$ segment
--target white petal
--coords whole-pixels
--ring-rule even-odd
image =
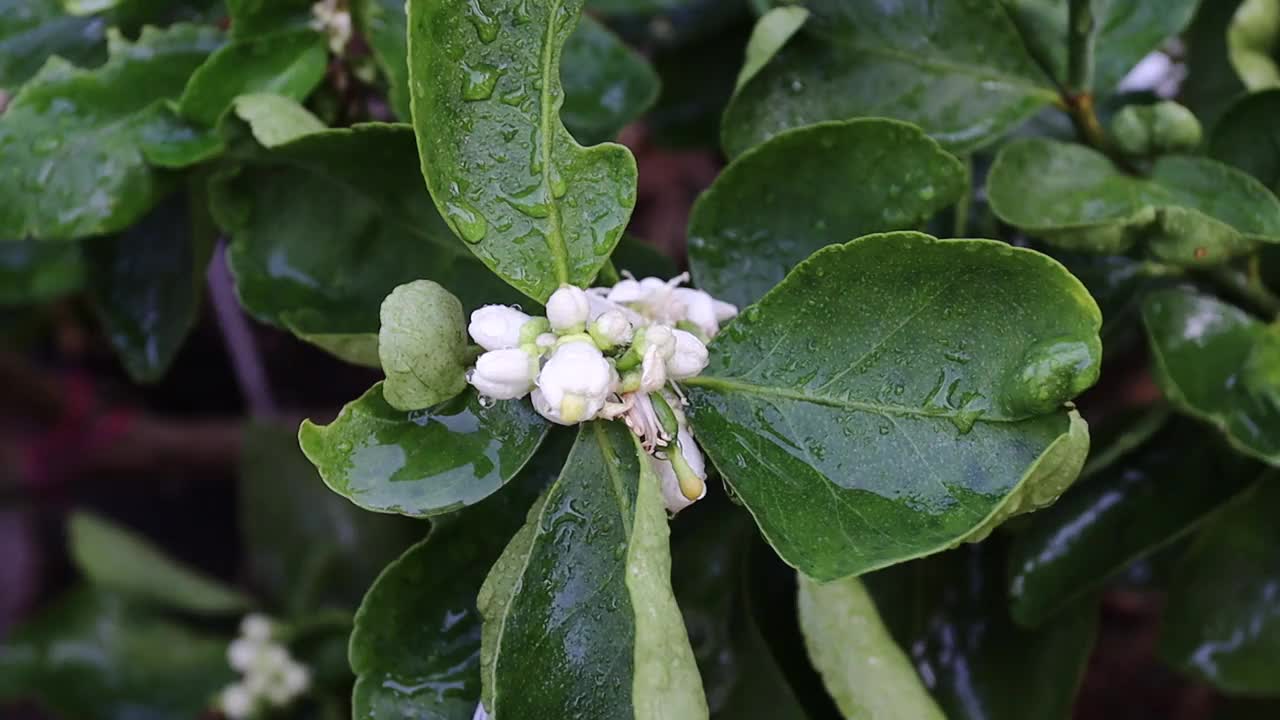
[[[488,305],[480,308],[472,313],[468,331],[474,341],[486,350],[495,350],[519,346],[521,329],[531,318],[526,314],[512,307],[501,305]]]
[[[667,362],[667,369],[670,377],[677,380],[690,378],[698,375],[706,366],[709,360],[707,348],[697,337],[690,333],[682,330],[675,330],[673,334],[675,339],[675,350],[672,356]]]
[[[551,296],[546,305],[547,317],[553,329],[562,331],[581,326],[588,320],[590,308],[590,302],[586,293],[580,288],[566,285],[556,290]]]

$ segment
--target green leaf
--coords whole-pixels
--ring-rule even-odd
[[[1214,0],[1210,2],[1202,1],[1185,36],[1188,75],[1181,87],[1182,101],[1195,112],[1206,128],[1213,128],[1221,115],[1245,89],[1231,62],[1227,39],[1229,26],[1243,0]]]
[[[411,120],[409,86],[406,3],[401,0],[355,0],[352,5],[352,16],[361,34],[369,44],[373,56],[387,80],[389,104],[396,117],[405,121]]]
[[[1169,38],[1178,35],[1191,21],[1200,0],[1163,0],[1157,3],[1146,0],[1108,0],[1104,2],[1092,2],[1095,27],[1093,60],[1094,68],[1094,89],[1110,92],[1139,61]],[[1060,0],[1002,0],[1009,8],[1032,54],[1048,67],[1053,78],[1062,85],[1068,82],[1067,64],[1068,2]]]
[[[655,70],[636,51],[631,49],[603,25],[586,17],[564,43],[561,67],[564,100],[560,113],[562,121],[576,141],[590,145],[614,139],[623,127],[636,119],[654,104],[659,92],[660,82]]]
[[[1099,152],[1083,146],[1042,139],[1025,139],[1006,144],[992,166],[987,186],[992,209],[1001,220],[1068,249],[1120,255],[1141,240],[1154,257],[1186,266],[1222,263],[1233,256],[1255,250],[1258,242],[1280,242],[1280,200],[1251,176],[1210,159],[1186,156],[1163,156],[1155,162],[1147,178],[1125,174]]]
[[[1241,169],[1256,178],[1275,193],[1280,193],[1280,128],[1274,121],[1280,113],[1280,88],[1245,96],[1231,106],[1214,128],[1209,144],[1208,153],[1216,159]]]
[[[161,180],[148,165],[138,145],[138,134],[153,102],[180,94],[189,74],[220,43],[220,35],[212,29],[178,24],[164,31],[147,28],[137,42],[131,44],[118,35],[111,37],[111,58],[100,69],[78,69],[59,59],[51,59],[14,99],[0,119],[0,151],[9,170],[0,176],[0,238],[69,239],[118,231],[137,221],[160,198]]]
[[[879,115],[915,123],[952,151],[965,152],[984,146],[1020,124],[1057,96],[1025,50],[1016,29],[999,0],[967,0],[942,4],[850,3],[839,0],[812,0],[804,4],[813,14],[801,31],[737,92],[723,116],[722,140],[727,153],[732,157],[784,130],[824,121]]]
[[[383,384],[383,394],[390,407],[406,411],[426,408],[454,397],[467,387],[466,369],[472,356],[468,348],[466,321],[461,303],[439,284],[426,280],[416,280],[395,288],[381,304],[378,350],[386,380]]]
[[[15,90],[35,74],[48,59],[55,55],[74,63],[88,66],[99,63],[105,56],[107,23],[100,17],[77,17],[66,14],[59,0],[0,0],[0,89]]]
[[[358,609],[350,645],[350,661],[357,678],[352,700],[355,720],[397,717],[431,720],[472,720],[481,695],[480,678],[481,619],[475,601],[484,578],[524,519],[537,494],[556,476],[562,463],[569,443],[549,443],[512,486],[434,527],[429,538],[414,546],[385,569],[372,586]],[[557,438],[573,439],[567,431]]]
[[[1096,604],[1082,603],[1037,631],[1020,628],[1007,615],[1004,576],[1004,544],[997,539],[873,574],[864,579],[881,615],[900,647],[909,648],[911,656],[948,720],[1070,720],[1073,705],[1092,647],[1097,623]]]
[[[741,88],[764,67],[795,34],[810,16],[810,12],[805,8],[797,6],[785,6],[771,9],[760,17],[752,32],[745,51],[745,59],[736,81],[735,90]]]
[[[1251,352],[1267,336],[1267,326],[1235,307],[1185,289],[1172,289],[1150,294],[1143,304],[1143,318],[1153,355],[1152,371],[1165,396],[1174,407],[1223,431],[1231,445],[1246,454],[1273,465],[1280,465],[1280,405],[1276,401],[1275,388],[1254,382],[1258,378],[1243,372]]]
[[[239,508],[242,543],[250,576],[277,607],[293,615],[321,606],[354,608],[376,575],[413,542],[421,538],[427,527],[419,521],[368,513],[329,491],[299,448],[294,433],[285,428],[263,424],[247,425],[243,438]]]
[[[1247,486],[1256,474],[1230,454],[1218,452],[1205,441],[1203,430],[1184,421],[1167,426],[1140,449],[1128,454],[1102,473],[1071,488],[1055,505],[1033,517],[1030,526],[1016,536],[1010,552],[1010,595],[1013,618],[1024,625],[1038,625],[1095,590],[1123,568],[1182,537]]]
[[[348,361],[378,367],[377,336],[381,301],[398,285],[424,278],[439,282],[460,298],[468,310],[486,303],[516,302],[518,296],[471,256],[441,221],[421,181],[413,133],[404,125],[368,124],[304,135],[262,154],[237,174],[222,176],[214,185],[213,208],[220,224],[232,237],[228,257],[241,303],[259,320],[284,328]]]
[[[946,720],[930,696],[910,660],[896,644],[883,623],[869,594],[857,578],[849,578],[820,585],[801,574],[799,578],[798,607],[801,629],[811,659],[823,678],[826,687],[845,717],[872,720]]]
[[[413,113],[424,175],[436,204],[452,229],[487,266],[520,291],[543,303],[560,284],[589,285],[621,237],[636,199],[636,164],[629,150],[613,143],[581,148],[557,117],[564,98],[559,71],[562,46],[575,25],[583,0],[536,0],[499,8],[492,0],[450,4],[413,0],[409,4],[409,50]]]
[[[692,212],[689,229],[690,263],[698,285],[719,298],[742,306],[755,301],[777,284],[793,266],[824,246],[877,232],[916,228],[941,209],[956,202],[967,190],[966,166],[914,126],[892,120],[864,119],[813,125],[782,133],[736,158],[697,201]]]
[[[671,589],[667,518],[651,463],[641,455],[633,434],[618,422],[584,424],[561,474],[541,497],[484,582],[477,602],[484,620],[481,661],[484,706],[493,720],[571,715],[586,717],[679,720],[708,717],[694,657]]]
[[[169,169],[183,169],[217,158],[226,148],[223,139],[219,134],[179,116],[177,112],[177,103],[173,101],[162,101],[153,105],[138,129],[137,136],[138,145],[147,162],[157,167]]]
[[[328,64],[327,42],[324,35],[312,30],[304,30],[257,36],[251,39],[234,41],[216,52],[193,73],[179,101],[179,112],[185,117],[212,127],[238,96],[250,93],[271,93],[299,100],[306,98],[322,81]]]
[[[231,30],[234,38],[240,39],[293,29],[301,29],[307,27],[312,18],[311,10],[314,0],[227,0],[226,4],[231,23]]]
[[[199,633],[139,609],[117,595],[81,588],[69,594],[11,633],[0,647],[0,687],[14,689],[10,698],[31,697],[48,709],[66,717],[124,720],[144,717],[159,720],[186,720],[202,715],[219,689],[235,679],[225,657],[228,640]]]
[[[249,607],[249,600],[241,593],[168,557],[162,550],[143,537],[95,515],[80,512],[72,515],[69,524],[69,544],[72,557],[80,571],[96,586],[169,608],[199,613],[215,614],[240,612]]]
[[[77,291],[83,287],[88,269],[80,245],[72,243],[49,243],[38,240],[0,242],[0,305],[38,304]]]
[[[248,125],[255,140],[265,148],[271,149],[311,134],[326,131],[326,126],[308,110],[290,98],[270,93],[253,93],[236,97],[233,104],[236,115]]]
[[[1098,309],[1079,282],[1048,256],[987,240],[939,240],[917,233],[890,233],[828,247],[802,263],[759,303],[747,309],[712,342],[710,364],[701,376],[687,381],[693,430],[727,482],[753,514],[767,539],[787,563],[820,581],[849,576],[938,551],[991,528],[989,522],[1052,500],[1077,474],[1088,445],[1084,421],[1062,406],[1096,381],[1100,357]]]
[[[305,419],[299,431],[300,446],[332,490],[365,509],[421,517],[436,515],[472,505],[494,493],[519,473],[544,439],[549,426],[525,402],[499,402],[485,408],[473,391],[429,411],[402,412],[387,405],[382,385],[376,385],[358,399],[346,405],[330,425],[317,425]]]
[[[1280,626],[1275,609],[1276,570],[1280,565],[1280,527],[1274,521],[1275,509],[1280,502],[1280,485],[1270,476],[1213,518],[1196,536],[1175,572],[1162,625],[1159,653],[1164,660],[1230,694],[1280,694],[1280,680],[1274,670],[1280,659]]]

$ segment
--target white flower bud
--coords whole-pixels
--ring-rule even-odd
[[[640,381],[639,392],[648,393],[659,391],[667,382],[667,368],[666,361],[662,358],[658,347],[650,345],[644,353],[641,367],[642,371]]]
[[[713,302],[714,316],[719,323],[723,323],[735,317],[739,312],[736,305],[713,298]]]
[[[512,307],[501,305],[486,305],[472,312],[468,331],[473,340],[484,349],[490,351],[517,347],[521,341],[521,331],[532,318],[528,315]]]
[[[272,673],[277,672],[289,664],[291,660],[287,650],[282,646],[277,644],[272,643],[263,647],[260,652],[258,666],[268,672]]]
[[[628,278],[621,281],[614,285],[607,295],[607,299],[613,303],[638,303],[644,301],[646,294],[639,281]]]
[[[252,613],[244,617],[240,625],[240,631],[241,635],[252,640],[265,641],[270,640],[274,629],[274,624],[271,619],[264,615],[259,613]]]
[[[674,332],[670,327],[663,325],[650,325],[645,328],[640,350],[646,353],[651,346],[657,348],[660,356],[665,360],[671,358],[675,351],[676,344]]]
[[[682,426],[678,434],[679,446],[687,466],[703,483],[702,494],[693,500],[687,497],[681,487],[680,480],[671,461],[653,458],[660,482],[660,488],[668,511],[674,514],[703,498],[706,492],[705,483],[706,475],[704,458],[688,429]],[[674,444],[667,448],[668,453],[677,452]]]
[[[230,667],[240,672],[245,672],[253,664],[259,653],[262,645],[260,641],[242,637],[234,640],[228,645],[227,657]]]
[[[580,288],[566,285],[561,287],[552,294],[546,305],[547,317],[553,330],[558,332],[573,331],[580,331],[587,321],[590,310],[590,304],[587,294]]]
[[[306,667],[295,662],[286,667],[282,675],[282,684],[288,691],[291,696],[295,697],[305,692],[309,689],[311,680],[310,673]]]
[[[224,715],[231,720],[241,720],[249,717],[254,709],[254,699],[248,688],[241,684],[237,683],[228,686],[221,691],[219,699],[219,705]]]
[[[489,351],[481,355],[477,360],[474,370],[468,374],[468,382],[475,387],[480,394],[494,399],[505,400],[521,398],[528,394],[533,388],[538,369],[537,359],[519,348],[509,348]]]
[[[617,380],[617,373],[594,344],[584,341],[565,343],[556,349],[539,374],[536,382],[538,389],[534,391],[531,398],[536,410],[546,418],[560,424],[569,425],[590,420],[600,411]]]
[[[553,333],[540,333],[535,339],[535,346],[541,351],[545,351],[551,348],[556,344],[558,337]]]
[[[597,344],[604,343],[606,349],[612,347],[629,343],[633,336],[633,325],[624,313],[618,310],[612,310],[602,314],[593,322],[590,333]]]
[[[708,365],[708,352],[706,346],[695,336],[691,333],[678,329],[673,331],[675,342],[675,349],[673,354],[666,364],[668,375],[673,379],[677,380],[690,378],[698,375]]]

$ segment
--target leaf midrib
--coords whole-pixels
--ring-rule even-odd
[[[548,218],[547,244],[553,258],[557,282],[561,285],[569,284],[568,252],[563,235],[559,204],[554,192],[552,182],[552,164],[553,122],[558,122],[558,116],[555,112],[552,86],[559,87],[559,76],[554,67],[555,17],[561,8],[562,0],[553,0],[547,10],[547,22],[541,52],[540,122],[542,167],[542,185],[547,196]]]

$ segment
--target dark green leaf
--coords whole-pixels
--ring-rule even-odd
[[[1239,168],[1256,178],[1274,192],[1280,193],[1280,125],[1275,121],[1280,115],[1280,89],[1274,89],[1246,96],[1231,106],[1215,127],[1209,145],[1209,152],[1214,158]]]
[[[740,72],[744,53],[752,28],[748,18],[743,18],[737,23],[717,32],[714,42],[695,42],[662,49],[654,55],[653,62],[661,80],[661,91],[655,107],[646,115],[645,125],[657,145],[719,152],[721,116],[734,91],[736,79]],[[721,0],[707,0],[713,3]]]
[[[715,465],[755,517],[767,539],[787,562],[820,581],[853,575],[938,551],[986,532],[1003,519],[1051,502],[1076,476],[1088,447],[1086,424],[1062,405],[1096,381],[1100,357],[1098,309],[1079,282],[1048,256],[986,240],[939,240],[917,233],[889,233],[826,248],[799,265],[776,289],[730,324],[711,344],[710,366],[689,384],[691,424]]]
[[[1167,399],[1179,410],[1211,424],[1224,432],[1233,446],[1245,453],[1274,465],[1280,464],[1280,407],[1276,401],[1275,388],[1254,382],[1254,377],[1242,371],[1250,354],[1267,333],[1267,326],[1235,307],[1185,289],[1161,291],[1148,296],[1143,307],[1143,317],[1153,354],[1153,372]]]
[[[678,270],[675,262],[655,247],[633,237],[625,236],[610,258],[616,269],[633,273],[637,277],[652,277],[669,278],[675,276]]]
[[[629,430],[619,423],[592,422],[581,426],[577,441],[559,478],[543,494],[484,582],[477,602],[484,620],[481,661],[484,706],[493,720],[566,716],[676,720],[706,718],[708,713],[693,654],[671,588],[667,520],[653,467]]]
[[[731,163],[694,205],[689,228],[690,262],[698,285],[719,298],[742,306],[756,301],[781,280],[792,267],[822,247],[872,233],[918,227],[939,210],[954,203],[968,190],[965,166],[916,127],[891,120],[865,119],[814,125],[782,133],[742,155]]]
[[[239,509],[243,546],[251,577],[275,604],[293,615],[322,605],[349,608],[355,606],[379,571],[427,530],[425,523],[369,513],[330,491],[298,447],[294,433],[279,427],[262,424],[247,426],[243,439]]]
[[[191,72],[220,44],[220,35],[211,29],[178,24],[164,31],[147,28],[135,44],[115,34],[111,39],[111,59],[95,70],[77,69],[61,59],[51,59],[12,101],[0,120],[0,153],[8,171],[0,175],[0,238],[70,239],[121,230],[138,220],[160,198],[161,180],[148,165],[139,146],[140,130],[156,101],[178,96]]]
[[[87,269],[81,246],[73,243],[49,243],[38,240],[0,242],[0,305],[38,304],[77,291],[84,285]]]
[[[401,0],[354,0],[352,15],[387,81],[389,103],[397,118],[407,122],[411,120],[407,55],[407,28],[406,3]]]
[[[1163,621],[1160,654],[1166,661],[1228,692],[1255,695],[1280,693],[1280,677],[1274,671],[1280,661],[1280,625],[1275,598],[1280,564],[1280,525],[1275,522],[1276,507],[1280,507],[1280,483],[1270,476],[1215,517],[1196,536],[1175,572]]]
[[[625,125],[635,120],[656,101],[659,91],[659,80],[656,73],[643,57],[628,47],[609,30],[594,20],[586,18],[564,44],[561,66],[564,101],[560,113],[564,125],[579,142],[590,145],[614,139]]]
[[[784,130],[823,121],[880,115],[915,123],[950,149],[963,152],[981,147],[1008,132],[1057,96],[1025,50],[1016,29],[999,0],[967,0],[938,4],[852,3],[841,0],[811,0],[804,5],[813,14],[801,30],[735,95],[724,116],[722,136],[725,149],[732,157]]]
[[[343,409],[332,424],[321,426],[304,420],[299,432],[300,446],[332,490],[368,510],[424,517],[452,511],[476,503],[498,490],[522,469],[544,438],[549,426],[524,402],[498,402],[486,409],[473,391],[431,410],[403,412],[388,406],[379,383]]]
[[[173,169],[184,169],[215,158],[225,150],[224,140],[212,129],[201,126],[177,115],[177,102],[166,101],[154,105],[141,123],[137,133],[137,142],[147,162],[158,167]]]
[[[1185,37],[1188,75],[1181,88],[1184,103],[1194,111],[1207,128],[1213,128],[1221,114],[1245,89],[1231,62],[1227,42],[1228,28],[1243,0],[1202,0]]]
[[[1098,587],[1129,564],[1169,544],[1191,530],[1256,478],[1257,470],[1225,453],[1216,452],[1206,440],[1202,429],[1186,421],[1173,424],[1102,473],[1070,489],[1054,506],[1034,516],[1029,528],[1017,535],[1010,552],[1010,594],[1013,617],[1025,625],[1038,625]]]
[[[249,605],[249,600],[239,592],[172,559],[145,538],[95,515],[77,512],[69,521],[69,543],[72,556],[80,571],[98,587],[166,607],[198,613],[223,613],[244,611]]]
[[[105,720],[187,720],[201,716],[219,690],[235,678],[225,659],[227,640],[195,632],[129,605],[121,596],[80,588],[43,611],[38,617],[13,632],[0,647],[0,693],[37,699],[42,705],[66,717]]]
[[[185,117],[208,126],[214,126],[238,95],[253,93],[271,93],[299,100],[305,99],[323,78],[329,60],[325,36],[311,29],[258,36],[251,39],[234,41],[216,52],[193,73],[179,101],[179,112]]]
[[[797,6],[785,6],[774,8],[763,14],[755,26],[745,50],[744,63],[736,81],[735,89],[739,89],[760,71],[795,34],[809,17],[810,13],[807,9]]]
[[[36,73],[49,57],[56,55],[79,65],[90,66],[99,63],[105,56],[107,22],[101,17],[77,17],[66,14],[60,0],[0,0],[0,90],[14,91]]]
[[[305,28],[312,19],[311,8],[315,0],[227,0],[226,5],[230,17],[232,36],[238,39],[251,37],[285,30]]]
[[[610,143],[583,149],[557,117],[565,96],[559,72],[562,47],[576,23],[583,0],[520,3],[498,8],[493,1],[453,4],[413,0],[409,4],[409,50],[413,112],[424,174],[436,204],[450,226],[485,264],[524,294],[543,302],[561,284],[589,285],[621,237],[636,199],[636,164],[629,150]]]

